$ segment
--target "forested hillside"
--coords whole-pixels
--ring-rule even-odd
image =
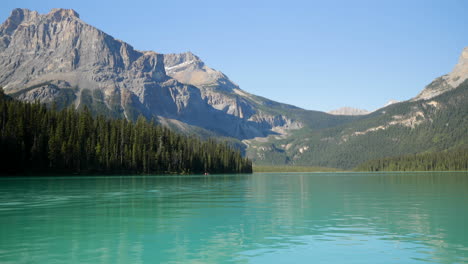
[[[71,173],[133,174],[168,173],[237,173],[252,172],[252,166],[250,160],[242,157],[240,152],[234,149],[227,144],[211,140],[202,141],[197,138],[180,135],[141,117],[135,123],[122,119],[111,119],[101,116],[94,117],[86,108],[79,112],[71,108],[60,110],[50,109],[40,103],[26,103],[14,100],[4,94],[0,87],[0,156],[2,163],[0,174],[6,175],[28,173],[60,174]]]
[[[256,165],[288,164],[294,165],[332,167],[346,169],[351,169],[366,161],[371,160],[417,153],[439,152],[454,149],[468,145],[468,83],[466,81],[457,88],[427,100],[410,101],[394,104],[378,110],[367,116],[340,126],[318,130],[303,129],[292,133],[287,137],[278,139],[271,137],[266,142],[251,142],[247,153]]]
[[[431,153],[427,153],[408,155],[373,160],[365,162],[356,168],[357,171],[445,171],[450,170],[448,171],[468,170],[468,147],[467,147],[449,151]]]

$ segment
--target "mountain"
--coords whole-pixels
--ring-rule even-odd
[[[251,143],[247,155],[258,165],[284,164],[333,167],[350,169],[368,160],[379,160],[383,158],[420,153],[445,152],[450,153],[454,150],[468,147],[468,75],[456,75],[465,71],[461,66],[468,67],[460,62],[453,72],[438,78],[430,84],[417,96],[410,100],[391,104],[375,111],[357,120],[331,128],[312,130],[305,128],[291,133],[288,138],[278,139],[274,137],[268,137],[261,142]],[[450,80],[449,76],[457,76],[465,81],[459,84],[455,82],[448,84]],[[466,54],[465,48],[462,57]],[[441,80],[445,83],[441,86]]]
[[[362,109],[355,108],[349,107],[342,107],[337,109],[329,111],[328,113],[334,115],[349,115],[353,116],[358,115],[365,115],[370,113],[369,111]]]
[[[464,50],[457,65],[452,72],[436,79],[418,95],[410,100],[391,104],[365,115],[335,115],[318,111],[305,110],[291,105],[279,103],[244,91],[223,73],[209,67],[197,56],[189,52],[178,54],[163,54],[152,51],[140,51],[84,22],[74,10],[64,9],[54,9],[47,14],[42,14],[26,9],[14,9],[10,16],[0,27],[0,84],[11,97],[26,101],[39,101],[58,107],[88,108],[92,113],[123,118],[134,121],[141,115],[174,129],[204,137],[221,137],[245,148],[245,154],[258,165],[300,165],[345,168],[352,168],[366,160],[416,153],[448,150],[468,144],[468,106],[467,102],[468,50]]]
[[[0,27],[0,86],[4,87],[5,92],[18,99],[26,101],[39,101],[56,105],[61,108],[71,106],[79,109],[86,106],[95,113],[135,120],[141,114],[148,118],[178,130],[209,136],[223,136],[232,137],[240,140],[271,135],[281,135],[311,124],[315,127],[320,128],[333,126],[352,120],[351,118],[332,116],[321,112],[304,110],[293,106],[279,103],[247,93],[241,89],[224,74],[208,67],[196,56],[190,52],[179,54],[162,54],[151,51],[139,51],[123,41],[118,40],[81,20],[77,12],[69,9],[54,9],[47,14],[42,14],[26,9],[14,9],[10,16]]]

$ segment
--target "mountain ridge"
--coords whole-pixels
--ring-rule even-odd
[[[434,131],[439,134],[448,133],[459,135],[464,127],[446,132],[439,121],[448,118],[446,111],[461,111],[457,117],[464,126],[463,117],[467,107],[459,101],[444,96],[456,94],[465,98],[464,89],[458,90],[468,77],[468,48],[464,49],[453,71],[436,79],[412,99],[387,105],[366,115],[334,115],[320,111],[306,110],[291,105],[279,103],[243,90],[223,73],[209,67],[196,55],[190,52],[163,54],[152,51],[138,51],[129,44],[113,37],[81,20],[77,12],[69,9],[54,9],[45,15],[26,9],[14,9],[11,15],[0,27],[0,84],[9,95],[24,101],[40,101],[47,104],[55,104],[59,107],[89,108],[93,113],[134,120],[141,115],[177,130],[202,136],[229,138],[245,148],[248,156],[259,164],[315,165],[348,168],[374,156],[407,154],[411,149],[399,144],[406,144],[418,151],[427,151],[431,148],[420,141],[420,147],[412,144],[422,138],[439,143],[433,145],[439,150],[464,143],[463,139],[448,136],[430,137],[420,129],[432,123],[438,124]],[[356,153],[363,153],[362,158],[355,158]],[[458,109],[451,102],[456,102]],[[446,98],[442,102],[438,98]]]
[[[0,27],[1,46],[0,51],[0,83],[7,93],[15,93],[21,100],[32,101],[37,100],[48,103],[60,100],[65,92],[70,98],[62,105],[67,106],[71,104],[78,108],[86,105],[96,112],[107,112],[111,115],[134,120],[141,114],[147,117],[174,123],[180,121],[191,126],[198,126],[216,133],[241,139],[276,134],[274,128],[281,130],[295,129],[302,126],[302,122],[280,114],[272,114],[258,108],[261,104],[264,109],[269,101],[261,100],[243,91],[224,74],[208,67],[197,57],[190,53],[164,55],[151,51],[138,51],[128,44],[113,37],[82,21],[76,11],[65,9],[54,9],[50,12],[42,15],[27,9],[15,9],[7,20]]]

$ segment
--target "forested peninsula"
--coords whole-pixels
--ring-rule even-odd
[[[204,173],[252,173],[252,165],[250,160],[242,156],[239,150],[235,149],[228,144],[211,139],[205,140],[176,133],[140,116],[135,123],[122,119],[112,119],[102,116],[94,116],[85,108],[79,111],[72,108],[58,110],[40,103],[26,103],[9,98],[0,87],[0,157],[2,161],[1,175],[20,175],[29,174],[38,175],[77,174],[152,174],[175,173],[181,174]]]

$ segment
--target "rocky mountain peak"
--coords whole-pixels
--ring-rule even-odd
[[[19,23],[23,21],[27,21],[31,20],[39,15],[37,11],[33,11],[25,8],[15,8],[17,9],[13,9],[9,18],[8,19],[8,20],[13,21]]]
[[[56,19],[62,19],[66,17],[70,17],[79,18],[79,14],[75,11],[76,10],[70,9],[55,8],[51,10],[47,15],[55,18]]]
[[[7,19],[0,27],[0,34],[4,34],[11,35],[17,28],[20,24],[26,21],[30,21],[38,17],[39,16],[38,12],[27,9],[19,8],[17,8],[12,11],[10,16]]]
[[[183,83],[192,85],[203,88],[207,88],[228,91],[239,87],[231,81],[228,77],[221,72],[206,66],[204,62],[197,56],[190,52],[184,52],[186,53],[174,54],[164,54],[164,62],[166,73],[173,78]]]
[[[54,19],[59,21],[67,17],[74,18],[79,18],[79,14],[75,10],[71,9],[54,8],[48,13],[44,15],[40,15],[37,11],[33,11],[25,8],[17,8],[12,10],[11,14],[2,26],[2,33],[10,34],[14,32],[21,23],[31,22],[40,17],[45,17]]]
[[[70,9],[54,9],[45,15],[26,9],[14,9],[10,18],[0,26],[0,86],[4,87],[5,92],[20,100],[31,101],[40,101],[46,103],[58,102],[63,107],[73,106],[77,108],[86,106],[96,113],[126,118],[134,120],[141,114],[149,118],[155,118],[162,123],[173,124],[182,130],[195,126],[223,135],[232,136],[240,139],[256,137],[279,133],[276,129],[296,129],[302,126],[301,123],[274,111],[259,110],[258,106],[261,102],[251,100],[252,96],[244,92],[223,73],[209,67],[197,56],[190,52],[163,55],[152,51],[137,51],[130,45],[107,34],[79,19],[78,13]]]
[[[200,69],[204,67],[204,65],[203,61],[201,61],[199,57],[190,52],[183,52],[185,53],[173,54],[166,54],[165,57],[165,63],[166,71],[174,72],[178,72],[187,70],[187,69],[191,70]]]
[[[179,56],[186,59],[187,60],[193,60],[202,62],[201,59],[190,51],[188,51],[186,52],[178,54],[181,55]]]
[[[141,82],[160,81],[166,79],[163,56],[154,52],[141,52],[134,50],[132,46],[124,42],[117,40],[94,27],[87,24],[80,19],[78,13],[71,9],[63,9],[59,8],[42,15],[27,9],[15,9],[10,17],[0,27],[0,53],[4,56],[0,60],[0,65],[3,69],[0,73],[0,82],[8,90],[19,89],[58,79],[70,83],[72,86],[90,88],[104,87],[110,91],[117,90],[124,85],[119,81],[129,77],[123,73],[129,71],[130,75],[134,75],[133,80],[141,79]],[[137,91],[140,96],[143,92]],[[136,87],[134,84],[128,87]]]

